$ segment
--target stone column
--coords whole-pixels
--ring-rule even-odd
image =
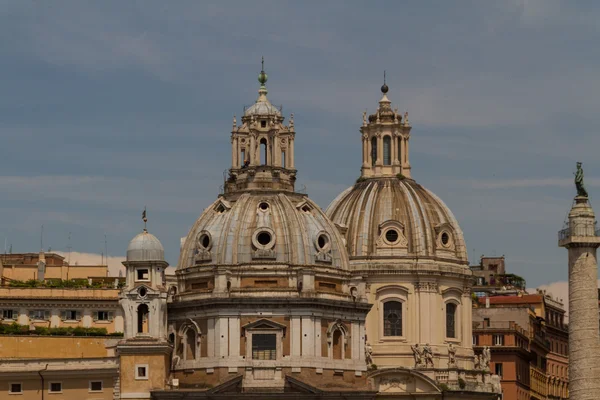
[[[238,161],[239,151],[238,146],[238,142],[237,138],[233,137],[232,137],[231,143],[232,141],[232,168],[238,168],[240,167]]]
[[[369,166],[368,159],[368,140],[366,135],[362,136],[362,150],[363,164],[363,168],[367,167]]]
[[[250,134],[250,146],[248,150],[247,148],[247,156],[251,165],[256,165],[256,140],[255,135]]]
[[[377,138],[377,160],[376,165],[379,166],[383,166],[383,136],[381,133]]]
[[[295,168],[294,163],[294,140],[295,139],[291,138],[289,140],[289,147],[288,145],[289,152],[289,156],[287,153],[286,155],[288,159],[287,162],[289,162],[289,169],[293,169]]]
[[[569,277],[569,400],[590,400],[597,399],[600,392],[599,337],[598,312],[597,265],[596,252],[600,242],[600,237],[596,236],[595,227],[595,216],[587,197],[577,196],[574,204],[569,214],[569,225],[568,229],[561,231],[559,237],[559,246],[568,248]]]
[[[314,356],[314,321],[311,316],[303,316],[301,320],[302,330],[302,338],[301,336],[302,344],[302,356]]]
[[[300,317],[293,316],[291,319],[291,327],[290,331],[291,337],[291,355],[292,357],[301,355],[301,322]]]

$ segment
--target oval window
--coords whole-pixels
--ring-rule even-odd
[[[385,236],[386,240],[391,243],[395,243],[398,239],[399,238],[399,234],[397,230],[393,229],[390,229],[386,231]]]
[[[329,238],[324,234],[320,234],[322,235],[319,235],[317,242],[319,249],[322,250],[326,248],[329,242]]]
[[[259,209],[263,211],[265,211],[269,209],[269,204],[266,202],[263,202],[259,203]]]
[[[205,249],[207,249],[210,247],[211,241],[210,236],[206,233],[202,233],[204,234],[201,234],[198,241],[201,247]]]
[[[444,246],[447,246],[449,244],[450,240],[449,234],[447,232],[443,232],[441,236],[441,241]]]
[[[139,293],[140,297],[145,297],[147,295],[147,291],[146,288],[142,287],[141,289],[140,287]]]
[[[263,231],[257,235],[257,242],[263,246],[267,246],[271,241],[271,235],[269,232]]]

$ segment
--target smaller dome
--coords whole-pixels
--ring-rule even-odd
[[[127,261],[164,261],[164,249],[159,239],[145,230],[144,231],[135,236],[130,242],[127,249],[126,258]]]
[[[265,96],[261,96],[254,104],[246,109],[243,116],[253,116],[251,115],[260,116],[274,116],[281,117],[281,111],[275,106],[271,104],[269,100]]]

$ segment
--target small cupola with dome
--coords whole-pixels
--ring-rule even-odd
[[[225,186],[225,192],[230,193],[247,190],[275,190],[294,191],[294,183],[296,179],[296,170],[294,166],[294,142],[295,134],[293,113],[289,120],[288,125],[284,125],[284,118],[282,114],[282,107],[276,107],[268,100],[266,84],[268,77],[264,69],[264,57],[258,79],[260,85],[258,98],[254,104],[245,109],[239,126],[234,115],[231,135],[232,155],[232,163]]]
[[[169,266],[164,257],[164,247],[157,237],[148,232],[146,225],[146,209],[142,216],[144,223],[144,229],[131,240],[127,248],[126,259],[123,264],[126,268],[126,284],[120,295],[120,301],[125,314],[125,338],[133,338],[139,336],[159,338],[165,337],[166,304],[167,294],[165,282],[165,269]]]
[[[392,109],[391,101],[387,97],[389,88],[385,81],[385,71],[384,74],[384,83],[381,88],[382,95],[376,112],[367,117],[367,112],[363,112],[363,123],[360,129],[362,136],[362,155],[363,161],[361,172],[362,178],[399,176],[397,177],[411,178],[409,158],[409,143],[411,126],[408,121],[408,115],[406,111],[403,116],[398,113],[398,108]]]

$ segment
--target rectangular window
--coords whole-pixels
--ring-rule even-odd
[[[384,313],[384,336],[402,336],[402,303],[398,301],[388,301],[384,303],[383,311]]]
[[[18,394],[23,393],[22,383],[10,383],[9,386],[9,393],[12,394]]]
[[[148,364],[137,364],[135,367],[135,379],[140,380],[147,380],[148,378]]]
[[[94,314],[94,318],[92,318],[96,321],[111,321],[113,318],[113,314],[112,312],[104,311],[95,311]]]
[[[73,310],[65,310],[67,311],[63,311],[61,316],[62,320],[73,321],[77,321],[81,319],[81,314],[79,311]]]
[[[2,315],[2,317],[3,319],[12,320],[16,319],[18,315],[18,312],[15,310],[3,310]]]
[[[276,360],[276,334],[252,334],[252,359],[259,360]]]
[[[50,318],[50,314],[49,310],[30,310],[29,314],[29,318],[32,320],[49,320]]]
[[[495,366],[495,374],[501,377],[502,377],[503,373],[503,364],[501,363],[496,363]]]
[[[62,393],[62,383],[60,382],[50,382],[49,385],[49,393]]]
[[[473,335],[472,338],[472,345],[474,346],[478,346],[479,344],[479,340],[477,339],[479,339],[478,335]]]
[[[490,327],[490,318],[484,318],[484,327]]]
[[[89,391],[92,392],[102,392],[103,390],[103,381],[90,381],[89,386]]]
[[[502,335],[493,335],[493,342],[495,346],[503,346],[504,344],[504,336]]]
[[[136,274],[137,272],[137,281],[149,281],[149,270],[147,269],[137,269]]]

